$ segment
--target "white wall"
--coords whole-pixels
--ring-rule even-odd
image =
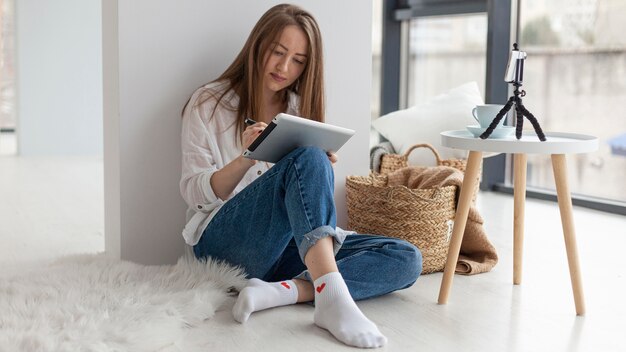
[[[103,150],[102,123],[102,90],[101,5],[100,0],[59,0],[51,1],[29,0],[16,1],[17,112],[18,153],[22,155],[101,155]]]
[[[185,204],[179,194],[178,185],[180,174],[180,111],[190,94],[199,86],[217,77],[238,53],[254,24],[264,11],[279,1],[240,0],[236,2],[195,0],[176,2],[165,0],[134,0],[130,1],[104,1],[105,153],[105,227],[107,252],[121,258],[148,264],[174,262],[182,253],[184,245],[180,233],[184,223]],[[340,151],[340,163],[336,169],[337,204],[339,225],[346,225],[344,178],[349,174],[368,174],[368,162],[371,68],[371,2],[359,0],[339,1],[299,0],[295,2],[313,13],[321,27],[324,39],[328,122],[356,129],[358,134]]]

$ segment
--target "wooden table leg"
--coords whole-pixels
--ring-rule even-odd
[[[564,154],[551,154],[554,175],[561,218],[567,255],[571,281],[577,315],[585,315],[585,305],[578,256],[573,217],[571,197],[567,181],[567,174],[566,159]]]
[[[514,244],[513,283],[518,286],[521,282],[522,274],[523,243],[524,235],[525,196],[526,190],[527,154],[515,154],[514,157]]]
[[[440,289],[438,301],[439,304],[446,304],[447,302],[455,271],[469,211],[472,201],[474,191],[478,178],[478,174],[482,159],[482,152],[478,151],[470,151],[466,169],[455,216],[453,229],[449,247],[448,254]]]

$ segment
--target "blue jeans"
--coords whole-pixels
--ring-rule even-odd
[[[353,234],[344,237],[341,231],[336,231],[336,215],[333,195],[334,189],[334,175],[332,167],[325,152],[317,148],[305,147],[296,149],[282,159],[256,180],[223,205],[204,231],[199,241],[194,247],[194,254],[199,259],[210,257],[243,267],[249,276],[268,281],[276,281],[294,278],[311,279],[304,262],[307,251],[321,238],[329,236],[334,238],[336,262],[354,300],[370,298],[411,286],[419,277],[422,267],[421,253],[414,245],[402,240],[380,236]]]

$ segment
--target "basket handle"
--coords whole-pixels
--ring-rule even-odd
[[[430,149],[433,153],[436,159],[437,165],[441,165],[442,161],[442,160],[439,154],[436,150],[431,144],[426,143],[422,143],[420,144],[416,144],[412,146],[405,152],[403,157],[408,160],[408,157],[410,153],[414,150],[418,148],[426,148]]]

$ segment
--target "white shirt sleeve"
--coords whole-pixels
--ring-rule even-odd
[[[182,174],[180,182],[180,188],[181,194],[188,206],[198,212],[209,212],[223,202],[215,194],[210,184],[210,179],[213,173],[218,170],[218,166],[216,165],[215,154],[211,147],[212,142],[207,139],[213,134],[209,132],[199,113],[197,108],[192,107],[187,109],[183,117],[182,122],[181,144],[182,148]]]

